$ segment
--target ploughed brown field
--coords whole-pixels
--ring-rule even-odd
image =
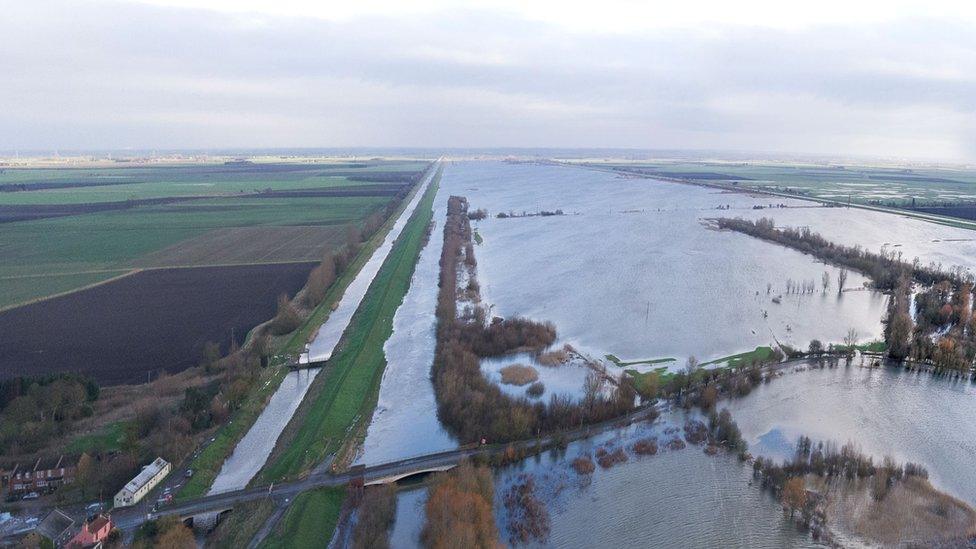
[[[115,281],[71,294],[0,312],[0,378],[70,371],[88,374],[104,385],[145,382],[149,371],[154,379],[160,371],[177,372],[198,364],[206,342],[218,342],[225,351],[233,338],[240,344],[250,328],[275,316],[277,296],[286,292],[290,297],[303,286],[309,272],[317,263],[300,263],[164,269],[142,271]]]

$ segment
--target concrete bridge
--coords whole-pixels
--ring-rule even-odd
[[[364,482],[364,486],[369,486],[393,483],[397,482],[406,478],[451,470],[457,466],[457,463],[448,463],[448,464],[423,467],[414,470],[410,470],[385,476]]]

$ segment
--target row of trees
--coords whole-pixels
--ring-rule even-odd
[[[267,329],[272,335],[279,336],[289,333],[300,327],[305,317],[323,301],[334,282],[346,272],[366,242],[381,229],[386,220],[396,212],[401,203],[410,192],[411,186],[404,186],[386,205],[382,211],[373,212],[358,226],[352,223],[346,225],[344,244],[338,249],[327,253],[316,267],[310,271],[305,286],[293,300],[283,293],[278,299],[276,315],[268,325]]]
[[[812,232],[808,227],[794,228],[789,227],[777,229],[773,220],[769,218],[761,218],[755,221],[738,218],[721,218],[716,221],[719,228],[736,231],[789,247],[831,263],[849,268],[862,273],[871,278],[877,288],[888,291],[894,290],[902,279],[914,279],[926,285],[939,283],[947,280],[953,283],[971,280],[971,275],[966,274],[960,266],[946,271],[941,265],[933,263],[923,267],[917,258],[911,263],[904,261],[900,252],[882,250],[878,253],[868,251],[859,246],[846,246],[833,243],[817,233]]]
[[[869,253],[858,246],[851,247],[834,244],[808,229],[776,228],[772,220],[765,218],[751,221],[738,219],[718,219],[718,226],[772,241],[859,271],[870,277],[876,287],[889,292],[890,297],[885,320],[884,337],[890,358],[900,362],[906,359],[932,364],[938,371],[969,372],[976,356],[976,322],[972,318],[974,278],[960,267],[947,270],[936,264],[922,266],[917,259],[910,263],[903,260],[900,252]],[[913,281],[927,287],[915,295],[913,316],[912,303]],[[847,277],[839,283],[842,289]]]
[[[502,442],[528,438],[540,434],[605,420],[621,415],[633,409],[636,393],[626,382],[606,396],[603,391],[588,393],[587,397],[579,401],[565,396],[553,395],[546,404],[509,396],[482,374],[480,366],[480,359],[520,351],[541,352],[556,340],[556,332],[552,323],[541,323],[518,317],[488,320],[485,310],[480,306],[474,306],[472,314],[457,318],[457,292],[458,269],[465,257],[473,257],[473,248],[468,248],[471,238],[467,199],[453,195],[449,200],[440,267],[437,337],[433,378],[440,420],[463,441],[488,440],[492,442]]]

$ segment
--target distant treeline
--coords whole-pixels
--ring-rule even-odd
[[[606,420],[633,410],[635,393],[628,383],[621,384],[610,396],[604,395],[598,383],[589,384],[583,399],[578,401],[566,396],[553,395],[547,404],[509,396],[482,374],[480,359],[520,351],[541,352],[556,340],[556,329],[551,323],[541,323],[518,317],[487,320],[485,310],[480,306],[475,306],[472,313],[463,319],[457,318],[458,268],[467,260],[469,269],[474,263],[467,199],[453,195],[449,200],[444,232],[437,311],[437,337],[433,376],[439,419],[464,443],[484,438],[493,443],[524,439],[538,434]]]
[[[878,253],[868,251],[859,246],[848,246],[836,244],[830,241],[806,227],[798,229],[789,227],[777,229],[773,220],[765,217],[755,221],[738,218],[721,218],[716,220],[719,228],[736,231],[789,247],[816,257],[822,260],[858,271],[871,278],[876,288],[889,291],[897,288],[901,280],[913,278],[922,284],[933,284],[946,280],[954,283],[962,281],[964,276],[961,269],[946,270],[940,265],[934,263],[924,267],[917,259],[911,263],[903,260],[901,252],[888,252],[884,250]]]

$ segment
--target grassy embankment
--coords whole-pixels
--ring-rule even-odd
[[[226,459],[257,419],[266,404],[288,372],[282,365],[284,358],[275,361],[265,372],[263,378],[259,383],[259,389],[250,395],[245,403],[234,415],[232,419],[218,430],[214,440],[191,463],[189,467],[194,470],[194,475],[177,494],[178,499],[201,496],[208,490]],[[326,321],[334,306],[341,298],[346,289],[375,251],[382,243],[390,229],[409,202],[413,193],[403,199],[401,206],[386,223],[362,248],[352,263],[330,288],[322,302],[298,329],[276,346],[274,353],[282,356],[300,352],[318,328]]]
[[[392,333],[392,320],[408,289],[420,253],[427,240],[427,231],[433,215],[433,202],[440,178],[437,174],[367,292],[330,362],[329,369],[317,378],[265,467],[259,475],[262,483],[297,476],[318,464],[329,454],[351,446],[358,441],[375,408],[380,383],[386,362],[383,345]],[[302,494],[295,499],[272,534],[261,545],[269,548],[324,545],[330,537],[337,523],[345,497],[344,488],[314,490]]]
[[[239,549],[248,546],[251,541],[264,524],[267,519],[274,511],[276,504],[270,498],[242,503],[234,507],[234,511],[225,515],[220,521],[214,531],[207,537],[206,546],[221,549]]]
[[[367,423],[375,405],[382,373],[386,365],[383,345],[392,333],[393,316],[408,290],[418,257],[427,239],[427,231],[433,215],[433,203],[439,180],[439,174],[434,178],[373,281],[330,361],[327,370],[315,380],[306,397],[259,477],[263,483],[299,476],[322,461],[326,456],[337,451]]]
[[[289,509],[273,532],[264,540],[260,547],[266,549],[301,547],[326,547],[336,526],[346,495],[345,487],[319,489],[303,493],[297,496]]]

